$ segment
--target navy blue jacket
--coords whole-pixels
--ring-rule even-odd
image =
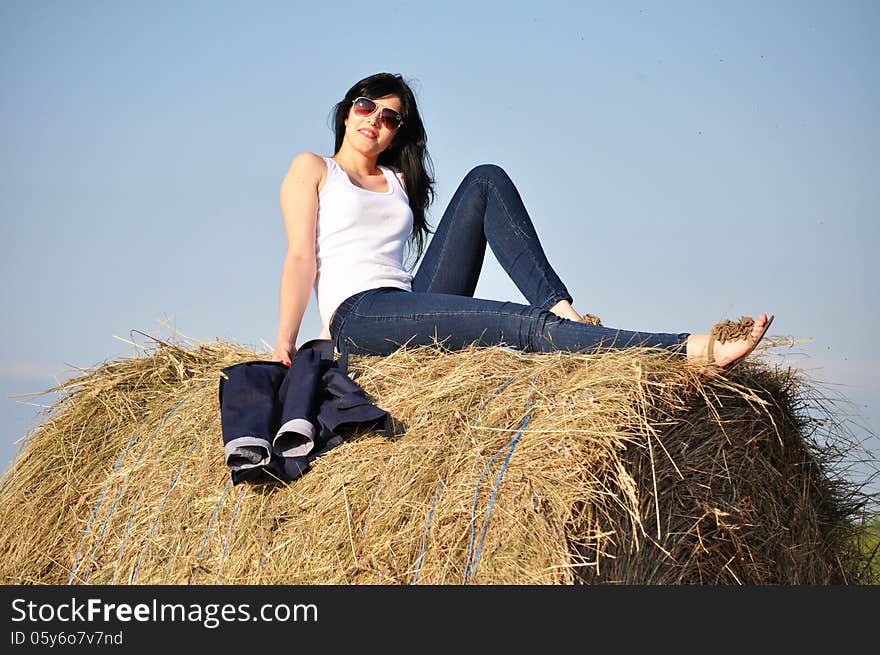
[[[264,482],[275,478],[285,481],[296,479],[309,470],[309,462],[342,442],[342,432],[357,427],[375,429],[385,436],[394,437],[392,417],[371,402],[363,389],[347,375],[347,357],[334,363],[332,340],[313,339],[300,346],[289,367],[281,362],[263,361],[244,362],[222,369],[219,386],[221,423],[226,459],[234,484],[244,481]]]

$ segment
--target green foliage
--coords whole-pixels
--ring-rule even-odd
[[[870,583],[875,584],[880,584],[880,512],[871,519],[865,522],[860,526],[861,528],[859,535],[860,548],[866,557],[870,557]]]

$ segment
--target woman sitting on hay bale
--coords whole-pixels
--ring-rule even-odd
[[[427,169],[426,135],[412,91],[401,76],[382,73],[358,81],[335,107],[336,152],[332,158],[304,152],[294,159],[281,187],[281,202],[289,246],[281,277],[279,326],[272,360],[290,364],[313,282],[323,326],[321,338],[331,339],[340,352],[367,355],[388,355],[402,345],[420,346],[439,341],[455,351],[475,342],[486,346],[503,344],[528,352],[568,351],[587,352],[602,347],[660,347],[708,370],[734,367],[754,349],[774,318],[766,315],[717,324],[709,334],[635,332],[602,327],[600,319],[588,314],[582,316],[572,307],[572,297],[548,261],[518,191],[502,168],[488,163],[471,169],[455,192],[414,278],[402,266],[406,239],[413,239],[421,256],[428,229],[424,213],[433,196],[433,180]],[[487,241],[504,269],[529,301],[529,305],[473,298]]]

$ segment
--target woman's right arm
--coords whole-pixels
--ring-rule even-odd
[[[296,352],[296,342],[303,317],[307,308],[317,270],[315,246],[318,205],[318,187],[325,164],[319,156],[309,152],[302,152],[294,158],[281,185],[280,200],[288,246],[282,269],[280,288],[280,308],[275,350],[271,361],[282,361],[289,364]]]

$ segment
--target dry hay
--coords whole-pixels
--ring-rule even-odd
[[[218,398],[219,370],[226,366],[267,356],[220,340],[191,348],[157,339],[141,356],[108,362],[43,393],[63,393],[0,484],[0,581],[6,584],[549,584],[595,583],[666,584],[863,583],[870,570],[854,543],[853,520],[868,498],[838,475],[840,424],[811,417],[812,389],[796,370],[774,370],[754,358],[728,377],[709,380],[661,350],[631,349],[589,354],[525,354],[501,347],[445,352],[440,346],[400,350],[388,357],[351,357],[350,369],[363,389],[404,428],[393,440],[364,431],[315,461],[311,472],[291,484],[231,485],[223,453]]]

